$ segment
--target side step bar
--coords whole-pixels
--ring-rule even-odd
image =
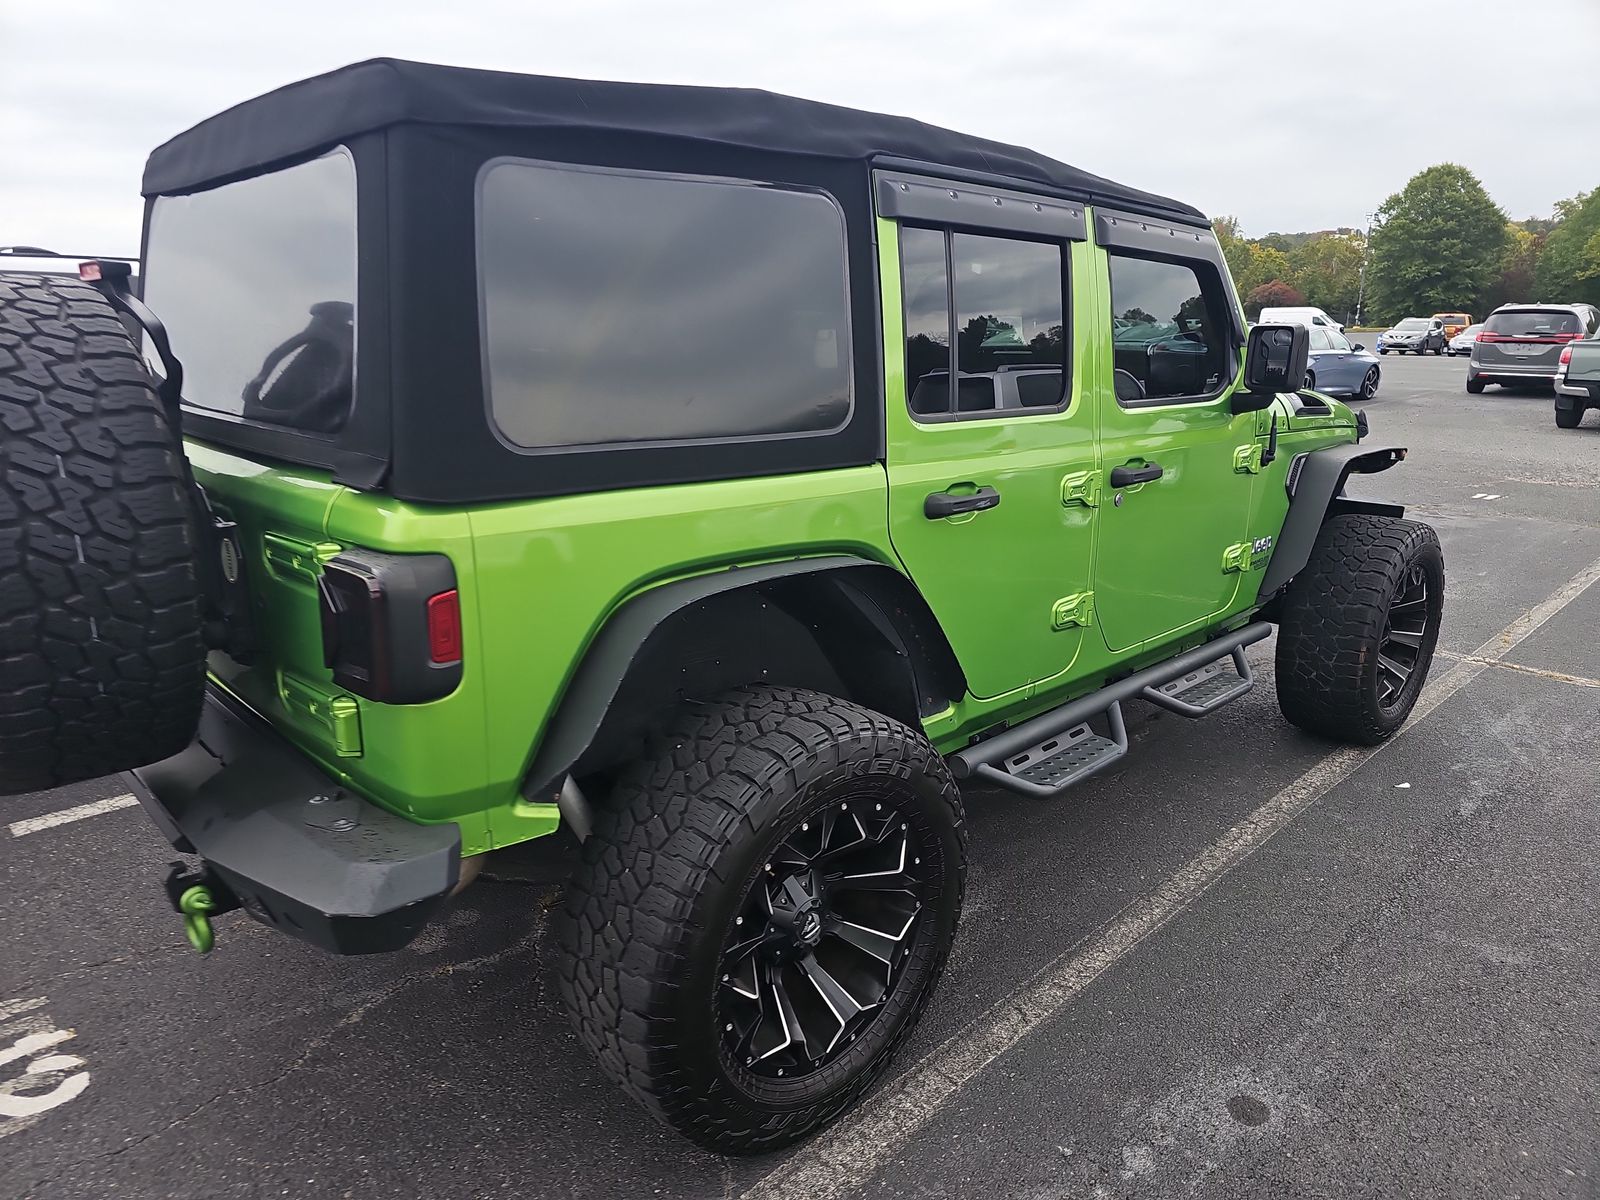
[[[1120,707],[1122,700],[1141,698],[1188,717],[1204,716],[1248,691],[1254,683],[1243,649],[1271,635],[1271,623],[1258,621],[1132,675],[948,756],[957,779],[976,778],[1035,798],[1052,798],[1126,754],[1128,743]],[[1103,715],[1110,734],[1102,737],[1087,724],[1091,718]]]

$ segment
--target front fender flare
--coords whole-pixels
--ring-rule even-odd
[[[1304,453],[1290,469],[1290,506],[1258,593],[1258,601],[1264,603],[1278,594],[1306,565],[1319,532],[1331,509],[1344,502],[1340,495],[1350,474],[1370,474],[1386,470],[1403,460],[1408,450],[1402,446],[1349,443]],[[1384,511],[1400,516],[1405,511],[1397,506],[1384,506]]]

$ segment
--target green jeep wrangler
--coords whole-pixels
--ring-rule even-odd
[[[1276,692],[1286,718],[1316,735],[1373,744],[1401,726],[1423,686],[1439,631],[1444,573],[1436,534],[1393,505],[1345,496],[1348,475],[1390,468],[1406,451],[1362,442],[1366,423],[1342,403],[1305,391],[1306,331],[1246,324],[1216,241],[1202,213],[1020,149],[893,118],[758,92],[528,77],[383,60],[308,79],[226,111],[158,148],[148,160],[141,297],[116,262],[85,263],[83,279],[0,279],[0,791],[17,794],[126,769],[149,816],[183,854],[166,887],[198,946],[229,908],[341,955],[398,949],[415,936],[493,851],[562,830],[581,845],[557,918],[561,991],[581,1039],[626,1090],[682,1134],[725,1153],[780,1148],[841,1114],[881,1075],[931,996],[955,934],[966,870],[962,783],[1050,801],[1128,752],[1125,701],[1200,718],[1252,688],[1245,648],[1276,631]],[[118,314],[144,327],[138,351]]]

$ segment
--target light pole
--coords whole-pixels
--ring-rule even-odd
[[[1370,257],[1370,247],[1371,227],[1376,214],[1371,212],[1365,214],[1366,222],[1366,231],[1364,235],[1363,258],[1358,283],[1358,299],[1354,322],[1358,328],[1362,323],[1362,313],[1364,298],[1364,284],[1368,261]]]

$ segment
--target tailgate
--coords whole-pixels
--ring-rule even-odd
[[[361,754],[359,715],[354,702],[334,688],[324,661],[316,585],[322,562],[339,551],[325,534],[328,511],[345,488],[314,469],[263,464],[193,442],[186,447],[198,478],[218,512],[238,523],[251,597],[256,653],[248,666],[214,653],[210,662],[213,674],[293,741],[317,757],[334,763]]]

